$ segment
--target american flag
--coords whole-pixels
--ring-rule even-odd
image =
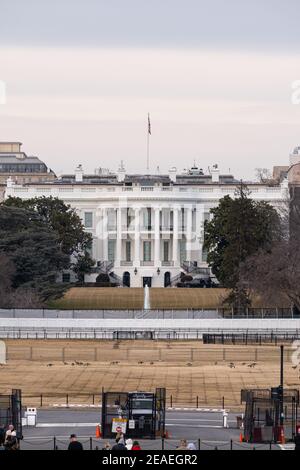
[[[150,116],[148,112],[148,134],[152,135],[151,134],[151,129]]]

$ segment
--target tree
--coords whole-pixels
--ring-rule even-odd
[[[283,306],[291,305],[296,307],[300,312],[300,210],[299,199],[295,198],[291,198],[288,207],[283,207],[281,223],[281,237],[274,240],[268,250],[261,249],[247,258],[239,267],[239,289],[247,289],[248,293],[258,294],[265,304]]]
[[[241,298],[241,292],[237,293],[236,289],[238,285],[239,277],[239,266],[243,262],[251,255],[261,249],[267,250],[273,240],[279,236],[280,217],[274,208],[266,202],[255,201],[248,197],[249,192],[246,186],[241,183],[237,190],[234,199],[227,195],[219,201],[219,205],[210,211],[213,216],[212,220],[205,223],[204,247],[208,252],[207,261],[213,273],[222,285],[233,290],[230,300]]]
[[[36,308],[41,306],[42,304],[41,300],[37,294],[33,289],[28,289],[20,288],[15,290],[12,288],[13,280],[14,275],[16,270],[13,262],[5,253],[0,253],[0,308]]]
[[[62,269],[66,269],[69,265],[69,256],[62,251],[61,244],[55,231],[50,229],[47,223],[35,212],[16,207],[2,205],[0,208],[0,253],[6,255],[14,265],[15,272],[12,274],[11,283],[13,289],[17,289],[21,287],[27,289],[33,289],[40,295],[43,300],[47,299],[49,295],[49,290],[54,295],[56,290],[61,288],[55,282],[58,274]]]
[[[91,247],[92,243],[92,235],[85,230],[81,220],[75,210],[58,198],[48,197],[44,197],[25,200],[10,197],[2,204],[8,207],[16,207],[25,209],[37,213],[42,221],[48,226],[50,230],[55,232],[63,253],[73,257],[73,261],[70,260],[70,265],[76,273],[80,279],[84,278],[84,274],[90,272],[94,263],[88,251]]]

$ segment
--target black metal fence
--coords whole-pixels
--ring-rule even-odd
[[[194,450],[198,450],[203,451],[207,450],[211,451],[218,450],[227,450],[231,451],[238,450],[279,450],[280,448],[277,444],[272,441],[256,444],[242,442],[235,440],[214,440],[192,439],[187,442],[194,445]],[[52,436],[48,437],[24,438],[20,443],[20,450],[67,450],[69,443],[69,439],[66,437]],[[153,440],[138,440],[142,450],[176,450],[180,445],[180,440],[160,438]],[[77,436],[79,441],[83,446],[84,450],[107,450],[107,444],[110,448],[114,445],[115,441],[111,439],[98,439],[88,436]]]
[[[63,408],[82,407],[93,408],[102,407],[102,393],[51,393],[31,394],[22,393],[22,398],[23,406],[31,406],[41,408],[48,408],[59,407]],[[232,408],[232,402],[224,396],[220,397],[219,402],[207,403],[200,395],[196,395],[190,398],[191,399],[180,400],[174,395],[170,394],[165,397],[166,402],[165,405],[166,409],[171,409],[177,407],[183,408],[184,407],[190,408],[205,409],[209,410],[214,409],[218,411],[230,406]]]

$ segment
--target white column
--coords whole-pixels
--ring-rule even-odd
[[[192,207],[187,207],[186,210],[187,214],[187,218],[186,237],[186,242],[187,240],[186,247],[186,255],[187,261],[191,261],[191,257],[192,239]]]
[[[134,265],[135,267],[139,267],[140,265],[140,210],[141,209],[137,208],[135,210],[135,238],[134,257]]]
[[[108,212],[107,208],[103,208],[102,211],[102,260],[107,262],[108,258]]]
[[[178,265],[179,261],[178,260],[178,242],[179,238],[178,234],[179,230],[179,215],[178,210],[180,210],[176,207],[174,207],[173,210],[173,258],[174,266]]]
[[[196,209],[196,238],[197,248],[196,246],[197,252],[197,259],[200,264],[202,261],[202,252],[204,237],[204,205],[202,204],[197,204]]]
[[[121,259],[122,255],[121,253],[122,249],[122,211],[121,207],[118,207],[117,212],[117,231],[116,250],[116,260],[115,264],[118,266],[120,266]]]
[[[155,267],[157,267],[161,265],[160,256],[160,208],[155,208],[154,227],[154,263]]]

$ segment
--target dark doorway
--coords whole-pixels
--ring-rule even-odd
[[[171,279],[170,272],[165,272],[164,277],[164,287],[168,287],[169,286],[171,282],[170,281]]]
[[[128,272],[124,272],[123,275],[123,285],[129,287],[130,287],[130,273]]]
[[[152,277],[143,277],[143,287],[147,286],[146,285],[150,288],[152,285]]]

